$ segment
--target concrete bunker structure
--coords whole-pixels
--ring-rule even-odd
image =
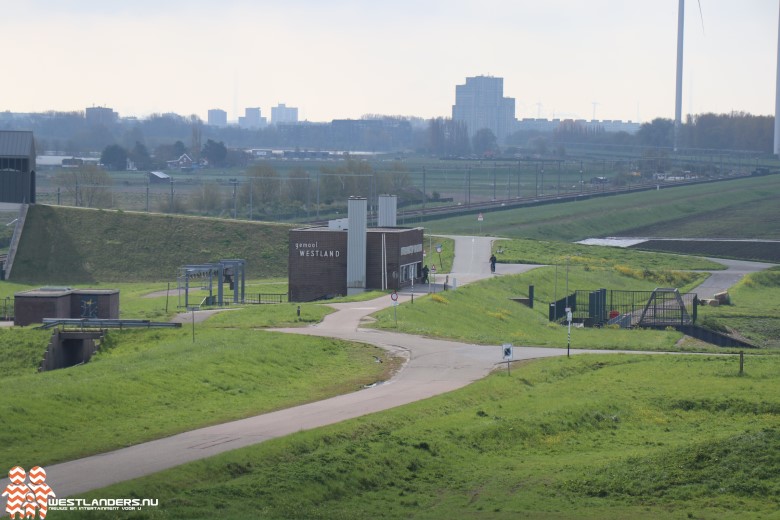
[[[41,288],[15,293],[14,300],[14,325],[23,326],[35,323],[43,323],[43,318],[86,318],[119,319],[119,289],[73,289],[69,287],[41,287]]]

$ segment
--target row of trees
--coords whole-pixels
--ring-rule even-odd
[[[31,114],[26,118],[0,118],[0,129],[17,129],[34,130],[39,151],[53,150],[74,155],[115,146],[123,148],[130,159],[142,170],[147,166],[160,167],[164,161],[179,157],[186,144],[200,152],[200,138],[215,144],[223,144],[226,148],[224,161],[242,161],[241,156],[230,157],[229,149],[270,148],[324,150],[413,151],[440,156],[481,156],[493,154],[499,144],[556,152],[558,144],[571,142],[671,148],[674,143],[673,120],[660,118],[642,125],[636,134],[598,131],[572,121],[563,121],[555,132],[521,131],[510,136],[506,143],[496,143],[487,129],[468,129],[465,123],[446,118],[421,119],[370,115],[360,120],[335,120],[331,123],[279,125],[258,129],[231,127],[222,128],[206,125],[196,116],[181,116],[174,114],[156,114],[142,120],[121,120],[109,125],[87,123],[82,112],[55,113]],[[680,129],[678,144],[682,148],[737,150],[773,153],[774,118],[770,116],[756,116],[742,112],[734,112],[727,114],[702,114],[689,116]],[[215,150],[218,164],[221,150]]]
[[[153,156],[149,152],[147,148],[143,143],[136,141],[135,145],[129,150],[118,144],[112,144],[105,147],[101,155],[100,163],[107,169],[117,171],[126,170],[130,162],[138,170],[147,170],[164,169],[169,161],[177,160],[183,155],[192,152],[180,140],[172,144],[163,144],[157,147]],[[201,149],[192,154],[191,159],[204,158],[209,165],[216,167],[246,165],[249,159],[244,152],[228,150],[223,142],[218,142],[208,139]]]
[[[414,188],[407,169],[399,162],[391,163],[387,169],[378,172],[366,161],[348,160],[332,166],[324,166],[316,173],[312,174],[300,167],[282,174],[269,163],[263,162],[252,166],[241,180],[233,179],[196,185],[181,184],[151,209],[166,212],[191,213],[203,215],[222,215],[236,213],[241,217],[262,218],[273,215],[300,215],[318,208],[336,210],[350,196],[362,196],[373,199],[380,193],[393,193],[398,195],[401,204],[419,201],[423,195]],[[109,208],[114,207],[111,176],[102,167],[86,164],[78,168],[67,169],[58,174],[56,181],[62,192],[63,202],[82,207]]]
[[[728,114],[717,114],[709,113],[697,115],[689,115],[679,130],[677,147],[683,149],[706,149],[726,151],[733,150],[750,151],[769,154],[773,153],[774,131],[774,118],[770,116],[756,116],[742,112],[733,112]],[[569,122],[562,123],[554,137],[554,142],[580,142],[600,144],[628,145],[657,148],[674,148],[674,123],[672,119],[657,118],[649,122],[642,124],[636,134],[630,135],[622,132],[614,133],[584,130]]]

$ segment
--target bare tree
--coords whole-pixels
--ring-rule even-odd
[[[56,176],[56,181],[64,191],[67,197],[72,197],[75,206],[82,207],[108,208],[112,206],[112,195],[110,189],[112,181],[108,173],[97,165],[89,164],[84,164],[79,167],[63,171]]]

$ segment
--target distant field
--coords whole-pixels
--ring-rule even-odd
[[[674,270],[720,270],[726,268],[721,264],[694,256],[683,256],[674,254],[646,252],[639,253],[628,248],[612,247],[533,240],[514,239],[516,240],[498,240],[494,242],[493,249],[497,256],[499,263],[520,263],[564,266],[569,265],[611,266],[623,265],[633,269]],[[689,255],[698,254],[694,251],[685,253]]]
[[[630,247],[640,250],[676,253],[686,255],[697,255],[749,260],[773,263],[780,263],[780,242],[721,241],[696,241],[674,240],[650,240]]]
[[[780,204],[780,174],[762,177],[740,179],[668,189],[517,209],[483,212],[484,220],[480,224],[474,214],[433,221],[424,224],[433,234],[468,234],[549,240],[575,241],[593,237],[622,236],[640,236],[706,238],[749,238],[780,239]]]

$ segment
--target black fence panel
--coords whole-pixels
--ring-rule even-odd
[[[567,298],[573,314],[573,320],[589,326],[600,326],[610,324],[616,324],[623,328],[686,325],[695,323],[697,298],[696,293],[687,293],[681,294],[675,289],[660,288],[653,291],[637,291],[609,290],[603,288],[595,290],[577,290]],[[550,321],[557,321],[565,318],[566,297],[550,305]]]

